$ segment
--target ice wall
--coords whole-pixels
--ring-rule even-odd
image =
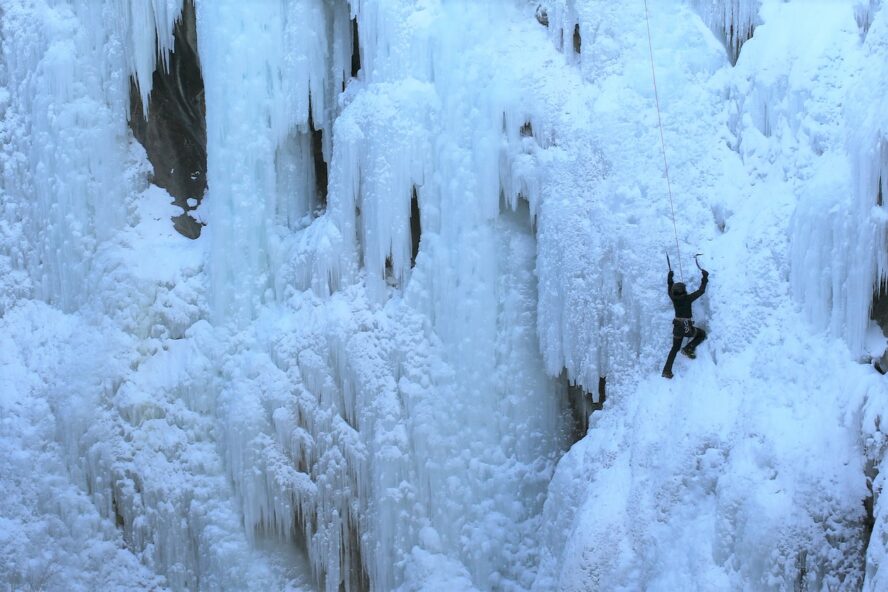
[[[670,310],[656,309],[665,299],[663,248],[674,241],[661,172],[643,10],[578,2],[547,5],[552,44],[564,49],[568,32],[578,25],[583,40],[579,56],[570,56],[590,86],[584,107],[572,109],[573,119],[590,120],[583,137],[596,139],[597,159],[584,159],[595,182],[577,183],[570,195],[590,195],[584,210],[574,201],[571,233],[587,240],[561,240],[559,246],[584,243],[596,265],[592,271],[570,257],[571,246],[552,252],[562,256],[560,272],[540,271],[540,287],[555,286],[577,305],[563,309],[568,323],[541,307],[549,296],[541,291],[540,326],[556,338],[540,341],[566,360],[596,348],[565,341],[562,336],[582,335],[591,312],[601,310],[609,354],[607,406],[591,417],[589,434],[559,462],[544,510],[545,531],[535,589],[750,589],[858,588],[865,584],[866,526],[862,501],[867,494],[862,441],[869,440],[871,427],[861,431],[860,412],[867,393],[885,392],[877,377],[840,342],[805,321],[798,302],[824,302],[826,293],[818,286],[793,299],[797,278],[833,278],[844,299],[871,293],[872,282],[859,281],[849,255],[860,242],[844,205],[851,192],[851,160],[847,148],[847,93],[859,70],[860,38],[852,3],[762,2],[754,37],[746,42],[735,67],[700,18],[699,7],[680,3],[649,3],[654,56],[686,281],[693,287],[699,276],[686,254],[701,251],[713,274],[706,296],[695,305],[694,318],[710,335],[691,364],[680,359],[673,382],[657,377],[668,349]],[[836,246],[842,246],[828,274],[823,272]],[[799,234],[801,216],[818,220]],[[600,294],[609,295],[600,310],[595,307]],[[763,537],[774,542],[765,549],[758,546]],[[580,233],[587,225],[602,232]],[[552,202],[543,199],[543,215]]]
[[[864,60],[861,66],[861,80],[849,89],[849,97],[862,98],[862,105],[849,104],[846,112],[849,122],[850,133],[847,141],[851,158],[852,192],[857,205],[858,231],[865,242],[857,255],[864,254],[863,266],[868,258],[876,268],[865,268],[867,274],[864,279],[873,292],[885,293],[885,280],[888,276],[888,235],[886,231],[886,218],[883,211],[885,198],[888,193],[888,119],[885,96],[881,90],[888,80],[888,70],[885,66],[885,58],[888,51],[888,15],[880,5],[870,2],[869,11],[877,13],[864,19],[861,31],[865,36],[863,44]],[[855,320],[859,323],[860,311],[858,307]],[[867,314],[873,299],[868,299]],[[866,24],[871,17],[870,25]],[[866,256],[867,251],[873,254]]]
[[[180,346],[187,329],[207,313],[202,278],[202,245],[188,245],[170,231],[170,217],[178,213],[167,193],[147,186],[148,161],[127,130],[129,74],[142,80],[141,90],[147,97],[156,54],[164,57],[181,3],[6,2],[2,9],[2,125],[4,164],[1,191],[3,217],[2,262],[11,268],[3,281],[3,332],[11,338],[3,344],[3,444],[22,447],[19,464],[29,463],[40,493],[14,486],[4,517],[20,528],[4,544],[4,583],[50,589],[130,589],[143,587],[271,589],[289,582],[298,587],[299,553],[272,545],[272,551],[248,544],[232,500],[233,494],[211,436],[214,426],[201,399],[207,385],[180,389],[175,364],[203,370],[203,357]],[[22,470],[13,464],[4,471],[4,487],[20,477]]]
[[[77,466],[78,450],[62,445],[61,433],[77,438],[67,430],[83,429],[81,419],[90,417],[91,411],[82,400],[62,402],[64,389],[76,390],[84,375],[97,376],[96,366],[114,366],[115,362],[95,353],[95,345],[103,341],[95,331],[88,331],[72,317],[38,303],[19,301],[13,310],[7,310],[0,322],[3,330],[0,344],[2,387],[0,394],[0,450],[2,454],[0,488],[4,501],[0,517],[0,581],[7,590],[103,590],[148,589],[167,590],[164,578],[141,563],[136,555],[128,550],[122,532],[115,527],[114,516],[103,513],[86,487],[85,481],[71,475],[70,469]],[[64,358],[64,348],[53,349],[67,339],[83,356],[76,360]],[[55,373],[53,369],[76,370],[78,374]]]
[[[332,122],[337,110],[336,99],[351,68],[352,38],[347,3],[303,0],[287,3],[237,4],[231,3],[202,3],[197,6],[199,51],[204,74],[207,111],[208,196],[205,216],[211,227],[210,297],[216,321],[244,324],[256,316],[260,304],[274,302],[275,272],[286,256],[289,231],[309,218],[317,203],[309,121],[325,134],[324,158],[329,159]]]
[[[797,578],[801,560],[811,586],[857,582],[862,572],[862,472],[855,413],[830,413],[830,376],[852,376],[855,394],[867,379],[824,346],[807,356],[789,290],[819,327],[830,325],[854,347],[881,268],[882,217],[871,203],[885,160],[881,132],[884,20],[880,5],[825,4],[810,12],[800,3],[650,3],[654,51],[678,216],[673,227],[658,141],[643,4],[547,0],[545,27],[534,18],[535,5],[518,2],[296,1],[288,2],[199,2],[196,19],[207,106],[208,194],[195,214],[208,226],[192,244],[171,231],[169,195],[146,184],[146,158],[126,133],[127,76],[135,76],[146,108],[153,70],[164,65],[181,2],[4,4],[0,102],[4,158],[0,254],[3,349],[19,397],[30,403],[0,430],[10,451],[52,436],[57,457],[29,456],[59,478],[72,507],[93,506],[86,537],[96,542],[93,566],[124,545],[116,564],[133,571],[133,580],[183,589],[543,589],[588,585],[676,589],[685,576],[715,587],[778,587]],[[719,272],[695,317],[714,331],[687,390],[645,380],[661,366],[672,312],[664,296],[664,247],[691,286],[699,279],[689,254],[702,249]],[[613,393],[606,416],[553,474],[567,439],[563,377],[591,391],[603,375]],[[15,517],[61,515],[66,550],[78,545],[74,514],[20,498]],[[735,49],[759,26],[732,71],[707,25]],[[875,452],[879,438],[874,404],[865,423]],[[879,584],[878,546],[872,547],[870,581]],[[768,21],[800,24],[784,38]],[[22,552],[7,544],[0,551],[22,566]],[[65,550],[64,569],[76,571],[78,554]],[[777,552],[757,545],[763,536],[777,539]],[[27,433],[42,412],[54,421]],[[16,582],[40,577],[16,566]],[[813,36],[824,15],[837,25]],[[693,552],[674,559],[675,540]],[[838,74],[850,69],[861,76],[852,84]],[[879,504],[875,540],[884,534]],[[861,110],[846,95],[862,92]]]
[[[609,384],[634,379],[639,358],[646,359],[665,344],[661,318],[670,314],[660,296],[665,278],[665,253],[670,255],[679,277],[692,284],[700,280],[689,254],[700,251],[711,234],[710,194],[729,194],[731,190],[707,172],[710,167],[721,167],[722,155],[705,150],[695,136],[722,132],[704,128],[702,111],[685,110],[686,76],[672,58],[674,37],[663,32],[678,27],[696,32],[698,17],[685,7],[651,5],[650,12],[653,23],[670,23],[654,28],[653,41],[670,172],[674,178],[694,179],[675,192],[678,217],[674,228],[660,150],[643,4],[628,11],[604,2],[546,2],[549,38],[570,68],[565,82],[542,82],[544,100],[552,106],[547,123],[559,130],[555,145],[544,152],[539,179],[539,292],[540,348],[550,375],[566,369],[568,378],[594,393],[600,376],[608,376]],[[693,57],[678,53],[702,71],[712,71],[722,64],[713,42]],[[583,39],[579,54],[565,42],[577,28]],[[546,126],[533,126],[546,138]],[[683,258],[675,250],[676,232]]]
[[[884,54],[884,13],[877,11],[870,25],[861,20],[857,26],[845,13],[840,38],[818,38],[821,53],[859,75],[852,78],[843,73],[827,73],[829,84],[814,89],[804,82],[804,70],[813,67],[798,59],[792,69],[800,76],[789,75],[779,96],[788,96],[789,115],[782,115],[779,109],[771,109],[772,117],[785,119],[779,132],[801,136],[809,153],[798,157],[811,163],[799,180],[799,190],[803,197],[795,213],[792,238],[792,260],[791,275],[793,294],[813,323],[844,339],[857,355],[864,353],[865,340],[874,293],[880,291],[885,277],[885,219],[879,201],[884,188],[885,152],[883,101],[880,89],[885,83]],[[816,105],[807,112],[799,108],[799,104]]]
[[[66,2],[53,5],[8,3],[3,12],[4,129],[6,154],[3,179],[6,206],[15,224],[8,229],[30,245],[10,255],[28,270],[36,296],[71,311],[89,301],[96,291],[89,283],[91,263],[98,248],[133,220],[132,186],[136,180],[128,178],[139,156],[128,150],[129,135],[125,125],[128,102],[129,71],[137,78],[145,107],[157,56],[164,58],[172,46],[173,24],[181,9],[181,0],[138,1],[109,4],[94,2]],[[19,276],[15,283],[21,285],[29,283]]]
[[[125,129],[119,118],[127,102],[125,77],[116,76],[124,47],[113,27],[81,27],[82,21],[114,22],[114,14],[104,14],[102,7],[89,2],[51,6],[6,5],[2,21],[6,93],[4,104],[5,160],[3,183],[7,207],[16,209],[15,224],[29,244],[19,255],[30,274],[36,295],[70,311],[86,301],[89,264],[98,243],[106,240],[126,222],[127,207],[124,199],[104,199],[122,188],[127,153],[116,148],[125,142]]]
[[[275,478],[260,486],[238,469],[234,473],[251,524],[291,536],[293,526],[303,529],[321,585],[389,589],[431,567],[424,580],[444,579],[456,564],[480,587],[529,585],[534,561],[525,543],[532,539],[548,471],[563,444],[561,386],[546,375],[536,354],[535,289],[531,273],[536,256],[529,209],[516,198],[524,177],[512,173],[512,158],[533,148],[519,132],[529,116],[509,92],[516,84],[511,61],[490,81],[481,74],[479,58],[505,60],[515,41],[495,17],[510,5],[417,6],[409,2],[367,3],[354,7],[361,45],[361,75],[350,81],[333,113],[330,179],[326,211],[321,216],[277,230],[278,265],[255,260],[256,277],[274,277],[274,296],[295,319],[286,334],[275,329],[259,338],[276,364],[304,394],[281,411],[257,415],[252,430],[234,429],[231,454],[250,448],[241,441],[272,430],[285,458],[300,470],[303,488]],[[411,200],[415,191],[423,224],[418,258],[411,269]],[[294,196],[278,192],[266,211],[293,211]],[[277,152],[278,173],[304,157],[298,149]],[[226,269],[231,251],[221,242],[209,265]],[[239,229],[256,228],[251,244],[270,226],[258,218],[245,218]],[[208,230],[226,223],[228,210],[208,210]],[[242,103],[220,103],[218,110],[253,109],[256,97],[246,95]],[[270,146],[289,141],[265,126],[242,133],[261,131]],[[508,198],[520,214],[500,200],[500,183],[517,188]],[[255,303],[263,299],[263,280],[250,286]],[[236,401],[251,389],[229,386]],[[303,518],[290,521],[287,508],[298,507]],[[202,35],[229,42],[233,37],[208,31]],[[278,507],[269,500],[290,500]]]
[[[27,269],[35,294],[65,309],[72,332],[52,331],[39,343],[15,327],[41,322],[50,309],[18,310],[31,288],[3,284],[14,346],[29,351],[50,347],[60,366],[34,354],[24,365],[54,386],[26,391],[60,418],[55,434],[75,486],[85,490],[106,527],[114,523],[128,552],[173,589],[268,589],[301,585],[298,557],[305,546],[316,585],[332,590],[420,587],[453,580],[483,588],[527,589],[532,583],[540,509],[554,464],[566,445],[563,383],[542,364],[537,338],[536,226],[541,200],[538,153],[554,143],[546,105],[526,83],[554,54],[535,22],[511,3],[435,5],[404,1],[358,3],[306,1],[285,3],[198,3],[196,17],[207,108],[208,194],[195,215],[208,225],[202,238],[189,245],[170,232],[169,195],[145,184],[148,163],[125,129],[127,77],[133,74],[148,110],[153,70],[164,65],[180,3],[67,3],[11,8],[5,18],[3,81],[17,92],[1,95],[14,140],[4,150],[28,150],[4,176],[4,264],[20,276]],[[101,106],[58,91],[43,65],[64,72],[83,74],[72,83]],[[79,106],[105,118],[43,122],[40,117]],[[32,245],[65,259],[51,266],[38,257],[28,260]],[[361,75],[350,81],[354,38],[360,39]],[[521,57],[527,33],[542,52],[529,63]],[[423,236],[412,236],[411,201],[416,195]],[[30,136],[45,132],[46,146],[31,154]],[[60,179],[48,192],[31,186],[43,178]],[[329,187],[318,187],[316,173],[329,166]],[[59,389],[66,376],[79,373],[86,378]],[[56,102],[37,111],[27,100]],[[90,347],[70,334],[84,333]],[[61,419],[70,407],[83,412]]]
[[[863,283],[857,290],[856,307],[846,313],[847,324],[842,336],[850,335],[867,345],[857,332],[864,331],[869,318],[870,306],[877,293],[884,294],[886,271],[886,218],[883,210],[888,178],[888,122],[885,115],[884,87],[888,76],[884,61],[888,50],[888,15],[880,2],[868,2],[857,6],[863,54],[860,75],[850,88],[848,96],[856,100],[845,109],[849,124],[848,150],[851,163],[849,167],[849,196],[841,211],[844,215],[843,223],[851,228],[857,238],[857,250],[847,275],[849,280],[855,276]],[[885,459],[885,436],[881,423],[885,413],[883,387],[877,383],[868,390],[863,420],[864,450],[870,463],[869,484],[872,497],[872,529],[867,552],[867,570],[864,590],[877,590],[886,585],[885,554],[887,540],[884,489],[886,472]],[[834,266],[830,271],[831,278],[843,277]],[[838,316],[834,299],[832,319]]]

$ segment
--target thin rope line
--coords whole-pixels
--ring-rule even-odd
[[[676,246],[681,280],[684,281],[682,260],[680,251],[671,186],[662,121],[655,71],[651,36],[648,12],[647,0],[644,0],[645,15],[648,39],[653,86],[655,94],[655,101],[658,119],[658,124],[666,179]]]

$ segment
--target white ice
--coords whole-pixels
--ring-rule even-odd
[[[153,70],[166,67],[180,0],[7,0],[0,9],[0,151],[0,469],[0,582],[14,589],[494,590],[883,589],[888,517],[880,499],[885,381],[864,362],[887,342],[869,316],[873,295],[887,276],[885,215],[877,195],[886,191],[888,13],[879,1],[667,0],[647,2],[675,212],[675,225],[663,175],[644,6],[599,0],[544,0],[548,27],[538,23],[536,1],[323,0],[197,1],[197,33],[206,100],[208,191],[194,215],[207,225],[193,242],[173,232],[171,196],[148,183],[150,164],[126,127],[131,76],[148,110]],[[700,250],[713,279],[694,316],[711,334],[694,362],[679,359],[672,383],[658,376],[669,344],[671,311],[665,292],[665,251],[685,281],[699,281],[692,255]],[[592,415],[588,435],[572,446],[568,383],[590,392],[607,378],[607,403]],[[319,130],[329,177],[325,199],[318,193],[312,140]],[[414,260],[411,221],[414,195],[423,234]],[[876,492],[869,546],[864,503],[870,486]],[[352,78],[352,50],[359,51],[361,70]]]

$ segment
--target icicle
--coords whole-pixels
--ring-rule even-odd
[[[743,45],[753,34],[755,27],[760,23],[758,14],[761,0],[693,0],[693,5],[706,24],[723,42],[728,52],[729,57],[732,63],[736,63]]]
[[[3,47],[7,83],[13,90],[6,112],[19,118],[15,134],[24,134],[15,140],[25,158],[7,181],[9,190],[22,198],[21,216],[35,245],[28,253],[28,264],[38,296],[71,310],[90,300],[87,280],[95,251],[126,225],[132,204],[131,189],[127,176],[129,167],[125,126],[127,106],[127,74],[121,53],[121,41],[115,27],[126,20],[126,11],[119,5],[103,7],[93,2],[60,3],[43,11],[22,7],[4,14],[5,33]],[[150,54],[154,56],[154,21],[147,25],[151,32]]]
[[[876,13],[879,9],[881,5],[881,0],[858,0],[854,6],[854,13],[862,38],[865,39]]]
[[[143,108],[143,116],[147,118],[149,106],[149,97],[152,87],[157,58],[160,54],[164,70],[168,70],[168,56],[174,45],[174,29],[176,21],[180,18],[184,0],[120,0],[123,14],[120,20],[121,33],[125,40],[130,71],[135,76],[141,97]]]
[[[888,237],[888,216],[878,199],[884,192],[888,168],[888,121],[882,88],[888,76],[884,38],[888,38],[888,19],[881,10],[874,20],[864,46],[866,56],[858,77],[850,91],[855,98],[844,111],[850,131],[847,142],[850,160],[833,158],[831,166],[821,167],[818,175],[808,182],[793,221],[791,278],[794,298],[802,304],[807,316],[815,325],[827,328],[832,335],[844,338],[853,352],[862,353],[874,293],[879,291],[888,277],[888,259],[884,246]]]
[[[285,5],[242,6],[239,13],[229,7],[202,5],[198,7],[199,40],[205,75],[208,141],[208,230],[212,247],[210,274],[212,284],[211,297],[215,318],[244,324],[256,315],[260,304],[284,295],[283,282],[296,271],[288,258],[306,242],[290,233],[309,224],[322,204],[320,196],[328,192],[314,171],[326,169],[332,143],[332,120],[338,109],[335,102],[347,74],[351,37],[333,39],[333,35],[350,31],[348,14],[342,2],[329,3],[318,0],[302,0]],[[337,266],[326,264],[312,272],[310,281],[323,295],[339,284]],[[238,92],[231,93],[232,71],[240,82]],[[315,134],[321,134],[319,154]],[[316,235],[331,236],[326,232],[312,232]]]

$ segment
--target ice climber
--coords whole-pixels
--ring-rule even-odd
[[[674,274],[671,268],[667,277],[668,293],[674,307],[675,315],[673,322],[673,343],[661,376],[669,379],[673,378],[672,367],[676,356],[682,345],[684,338],[692,338],[685,348],[680,351],[691,359],[696,358],[695,351],[696,347],[706,338],[706,332],[694,326],[692,315],[692,303],[704,293],[708,282],[708,272],[702,268],[702,280],[699,288],[695,292],[688,294],[684,283],[674,283],[673,278]]]

